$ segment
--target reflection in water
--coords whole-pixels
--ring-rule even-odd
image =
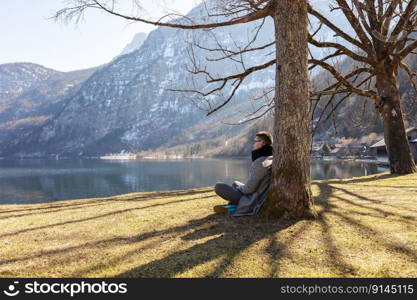
[[[311,173],[312,179],[316,179],[318,180],[322,179],[341,178],[357,177],[361,176],[365,176],[377,173],[384,172],[388,171],[388,169],[379,167],[374,163],[367,163],[351,161],[331,161],[313,160],[311,163]]]
[[[0,160],[0,203],[40,203],[60,200],[102,197],[120,194],[145,191],[185,189],[212,186],[217,182],[223,182],[231,184],[234,180],[245,181],[247,177],[250,164],[250,159],[216,159],[173,161],[114,161],[74,159],[76,160]],[[387,171],[387,169],[378,167],[376,164],[347,161],[336,162],[326,161],[312,161],[311,172],[313,179],[342,178],[367,175]]]

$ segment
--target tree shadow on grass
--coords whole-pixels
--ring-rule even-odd
[[[360,177],[348,179],[332,179],[321,181],[327,184],[343,184],[358,183],[362,183],[371,182],[377,180],[389,179],[402,177],[403,176],[408,176],[406,175],[386,174],[382,175],[367,176],[362,178]]]
[[[67,209],[75,209],[88,207],[102,205],[107,205],[111,202],[135,202],[152,200],[163,199],[169,196],[175,197],[188,196],[198,194],[200,195],[206,193],[213,193],[212,189],[203,189],[199,190],[189,190],[167,191],[150,192],[140,196],[135,193],[123,195],[118,195],[106,197],[86,199],[62,200],[65,201],[74,201],[74,203],[65,203],[61,204],[51,203],[46,205],[41,203],[42,207],[29,208],[15,209],[2,209],[0,204],[0,215],[9,213],[30,212],[35,211],[41,213],[45,213],[52,209],[56,211],[63,211]],[[29,204],[22,204],[25,205],[31,205]]]
[[[279,265],[282,257],[291,258],[291,247],[294,242],[301,238],[311,223],[305,222],[299,226],[291,236],[284,241],[278,238],[277,233],[295,224],[300,220],[286,221],[267,220],[260,217],[231,218],[220,215],[210,215],[200,219],[190,221],[187,225],[176,227],[166,230],[147,233],[137,236],[136,240],[144,240],[158,236],[162,238],[168,234],[174,234],[176,239],[180,239],[191,244],[188,248],[176,251],[172,251],[164,257],[133,268],[117,275],[117,277],[150,277],[167,278],[174,277],[191,272],[194,268],[201,267],[198,274],[204,277],[218,277],[227,276],[227,270],[239,257],[243,252],[256,242],[266,239],[268,244],[265,251],[270,256],[270,270],[267,276],[274,277],[279,273]],[[343,204],[344,197],[339,197],[336,206],[330,199],[337,190],[330,183],[319,183],[319,194],[316,198],[317,204],[323,207],[316,221],[320,224],[323,243],[325,249],[323,258],[331,269],[336,270],[340,277],[352,277],[357,276],[357,267],[348,261],[343,253],[345,245],[338,243],[334,224],[327,217],[332,215],[337,216],[360,235],[365,231],[372,233],[373,239],[387,248],[400,254],[407,259],[416,260],[410,248],[405,247],[399,243],[391,242],[386,242],[382,233],[356,221],[349,216],[345,216],[337,211]],[[101,264],[81,270],[75,276],[81,276],[112,265],[118,265],[122,263],[132,255],[137,255],[141,247]],[[365,200],[363,196],[350,193],[346,194],[359,200]],[[379,208],[372,210],[378,214],[389,213]],[[204,265],[211,262],[214,264],[205,269]],[[355,216],[355,210],[348,213]],[[378,205],[378,201],[369,202]],[[385,178],[394,176],[388,174]],[[198,243],[199,239],[205,242]]]
[[[263,239],[267,238],[288,227],[296,223],[295,221],[275,222],[269,221],[259,217],[242,217],[238,218],[228,217],[221,215],[211,215],[199,220],[191,221],[187,228],[181,228],[192,232],[180,237],[185,241],[196,241],[207,238],[214,237],[202,243],[196,243],[192,246],[186,249],[175,252],[161,259],[156,260],[149,263],[119,274],[117,277],[158,277],[167,278],[174,277],[178,274],[183,273],[197,266],[219,259],[222,259],[215,268],[204,275],[204,277],[219,277],[233,261],[235,257],[254,243]],[[280,252],[279,245],[275,245],[273,250],[276,258]]]
[[[211,198],[214,196],[204,196],[206,197],[201,197],[188,199],[184,199],[155,204],[144,206],[135,207],[111,212],[107,213],[86,218],[73,220],[51,224],[40,226],[28,228],[16,231],[3,234],[0,235],[0,239],[6,237],[38,230],[41,230],[55,227],[60,226],[80,223],[98,219],[112,216],[129,212],[135,211],[162,206],[178,203],[202,199],[207,198]],[[20,216],[15,216],[18,217]]]
[[[92,249],[104,246],[109,247],[141,243],[135,248],[116,257],[86,268],[82,268],[71,274],[71,277],[84,277],[97,271],[122,264],[142,251],[160,246],[161,240],[151,240],[155,238],[171,238],[180,239],[186,242],[196,241],[214,236],[213,238],[203,243],[196,244],[187,249],[175,252],[163,258],[120,274],[116,277],[152,277],[167,278],[188,270],[195,266],[209,262],[218,258],[223,258],[213,270],[208,271],[205,277],[219,277],[239,253],[254,243],[269,236],[274,236],[277,232],[295,224],[298,221],[272,222],[258,217],[246,218],[233,218],[222,215],[212,214],[200,219],[193,220],[186,224],[162,230],[152,231],[126,238],[115,238],[86,244],[79,247],[63,249],[53,253],[42,253],[46,256],[75,251],[79,248],[83,248],[87,246]],[[276,245],[267,249],[274,255],[274,259],[278,259],[279,255],[284,247]],[[305,229],[307,223],[295,233],[294,238]],[[39,256],[23,258],[30,260]],[[16,261],[4,261],[0,264],[8,263]]]
[[[119,269],[127,260],[136,258],[143,250],[158,249],[164,241],[170,240],[183,246],[178,249],[162,248],[167,254],[163,257],[137,266],[118,274],[117,277],[156,277],[169,278],[193,272],[198,268],[197,276],[208,277],[217,277],[228,276],[228,268],[239,259],[244,251],[259,241],[266,240],[265,254],[269,255],[270,265],[265,276],[274,277],[279,273],[283,257],[291,258],[294,241],[306,238],[304,234],[313,222],[318,222],[321,228],[318,238],[323,241],[323,253],[321,257],[330,269],[335,270],[340,277],[358,276],[357,265],[345,257],[346,245],[340,242],[336,226],[350,227],[353,232],[364,240],[370,239],[389,250],[396,253],[405,260],[417,263],[417,258],[412,248],[396,240],[387,240],[382,229],[360,222],[355,216],[369,216],[377,218],[392,214],[379,202],[341,187],[344,182],[336,181],[325,182],[313,183],[318,186],[319,194],[314,199],[320,209],[317,221],[305,221],[298,225],[298,220],[268,220],[261,217],[244,217],[236,218],[213,214],[192,220],[185,224],[161,230],[151,230],[147,232],[125,237],[115,237],[66,248],[48,251],[19,258],[0,261],[0,265],[39,258],[52,260],[54,255],[68,255],[70,262],[73,251],[87,251],[87,256],[99,249],[111,249],[116,246],[130,245],[129,250],[96,264],[78,268],[70,276],[82,277],[114,267]],[[284,240],[279,239],[277,233],[295,225],[296,230]],[[198,197],[191,199],[184,199],[153,205],[157,206],[203,198]],[[145,209],[147,206],[112,212],[117,214],[132,210]],[[48,228],[48,226],[32,228],[14,234],[40,229]],[[404,216],[395,222],[411,221]],[[338,225],[333,222],[334,217],[345,225]],[[90,218],[72,221],[77,223],[90,220]],[[108,216],[107,214],[91,217],[100,218]],[[67,223],[50,224],[50,226],[59,226]],[[313,262],[319,269],[321,262]],[[357,212],[353,210],[355,206],[362,210]],[[346,212],[345,204],[352,208]],[[370,213],[366,214],[362,209],[367,209]],[[254,268],[258,267],[254,261]],[[365,248],[364,251],[373,251]],[[60,260],[65,261],[65,256]],[[385,177],[395,177],[391,175]]]
[[[403,209],[405,208],[400,205],[394,205],[386,203],[386,201],[373,199],[359,194],[342,187],[338,186],[332,186],[333,189],[342,192],[348,196],[352,196],[354,198],[358,200],[363,200],[364,203],[368,203],[370,204],[375,203],[380,206],[383,206],[398,209]],[[373,208],[369,206],[367,206],[363,204],[361,205],[357,203],[354,204],[354,205],[366,208],[372,209],[386,215],[393,215],[393,213],[387,212],[389,211],[384,211],[378,208]],[[338,197],[339,199],[352,204],[354,203],[351,201],[346,200],[348,199],[342,197]],[[413,210],[408,207],[406,211],[417,212],[416,210]],[[408,216],[404,216],[397,213],[394,214],[397,215],[405,218],[409,218]],[[380,187],[379,185],[378,188]]]
[[[360,216],[376,218],[385,218],[388,216],[394,216],[400,218],[393,221],[403,224],[415,224],[415,218],[411,216],[407,216],[394,212],[389,211],[386,207],[397,208],[399,207],[393,204],[386,204],[381,201],[370,198],[351,191],[346,188],[339,187],[345,184],[352,183],[352,181],[343,182],[330,180],[326,182],[313,183],[319,187],[319,194],[316,198],[316,204],[322,206],[322,210],[318,214],[318,220],[322,227],[323,238],[328,251],[329,259],[339,270],[341,275],[346,276],[355,276],[356,272],[354,267],[346,261],[340,249],[340,245],[335,244],[335,237],[332,237],[332,226],[330,225],[328,217],[332,216],[344,223],[343,227],[350,228],[355,232],[358,237],[362,237],[366,240],[371,240],[388,250],[394,252],[405,260],[417,263],[417,254],[413,249],[403,243],[399,240],[391,239],[388,240],[384,232],[368,225],[355,218],[355,216]],[[358,211],[353,209],[347,210],[345,204],[362,209],[366,209],[370,213]],[[380,177],[389,178],[394,178],[399,176],[389,174]],[[355,178],[354,182],[364,182],[369,180],[367,179],[359,180]],[[364,251],[368,250],[373,251],[370,249],[366,249],[364,244]],[[328,200],[333,197],[333,201]],[[337,195],[333,194],[338,191]],[[335,203],[334,199],[338,199]],[[341,197],[341,192],[344,197]]]

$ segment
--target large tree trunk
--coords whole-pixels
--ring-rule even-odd
[[[307,41],[307,0],[277,0],[276,4],[275,23],[277,60],[276,81],[274,141],[274,157],[272,169],[272,178],[267,202],[263,210],[264,214],[268,216],[281,216],[286,212],[292,217],[300,217],[312,211],[313,203],[310,182],[310,151],[311,141],[310,118],[309,89]]]
[[[411,152],[404,124],[403,115],[401,105],[400,94],[398,85],[396,75],[392,68],[386,67],[377,74],[377,88],[380,99],[379,110],[383,120],[383,125],[386,148],[387,149],[391,173],[400,174],[408,174],[417,172],[416,166]]]

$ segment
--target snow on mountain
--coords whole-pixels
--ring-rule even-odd
[[[146,39],[148,34],[140,32],[135,35],[133,39],[123,50],[119,56],[125,55],[137,50],[138,49],[140,48]]]
[[[29,136],[61,112],[69,97],[75,93],[83,82],[97,69],[97,68],[71,72],[61,72],[30,63],[14,63],[0,65],[0,152],[22,142]]]
[[[217,61],[208,61],[218,58],[222,53],[207,51],[195,46],[200,45],[206,48],[219,48],[219,44],[226,49],[244,48],[257,33],[258,39],[250,45],[256,47],[272,42],[274,38],[274,29],[272,19],[268,18],[260,29],[261,21],[209,30],[183,30],[164,27],[158,28],[149,34],[138,49],[118,57],[98,70],[84,82],[77,92],[69,98],[59,114],[54,114],[39,130],[26,137],[5,151],[3,155],[31,156],[62,155],[98,155],[110,152],[145,150],[167,145],[167,146],[239,132],[242,126],[223,125],[223,121],[232,122],[244,119],[244,115],[255,110],[265,103],[260,100],[251,100],[260,94],[262,89],[274,86],[274,66],[251,75],[243,81],[234,99],[213,115],[206,117],[203,110],[221,104],[231,91],[233,87],[232,83],[228,83],[225,90],[214,93],[207,98],[210,102],[199,100],[195,94],[174,92],[170,89],[197,89],[203,92],[207,92],[222,83],[207,84],[204,74],[193,76],[187,71],[191,61],[190,56],[192,48],[196,58],[195,63],[216,77],[229,75],[241,72],[247,68],[268,62],[274,58],[274,46],[255,52],[249,52],[242,55],[244,65],[231,59]],[[214,17],[206,17],[205,5],[199,5],[184,18],[177,22],[188,22],[188,18],[204,23]],[[139,37],[131,43],[138,45]],[[315,52],[321,55],[319,49]],[[327,34],[324,30],[323,37]]]

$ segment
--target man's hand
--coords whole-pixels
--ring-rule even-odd
[[[233,186],[235,189],[239,189],[237,188],[244,185],[244,184],[238,181],[234,181],[232,184],[232,188]]]

